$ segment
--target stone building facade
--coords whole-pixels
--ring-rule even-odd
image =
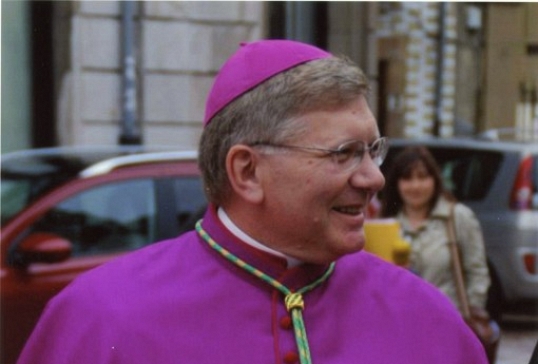
[[[387,61],[389,74],[386,81],[389,92],[385,93],[387,114],[386,119],[388,134],[410,137],[421,137],[427,135],[438,135],[442,137],[454,136],[454,111],[456,62],[456,5],[452,3],[427,3],[397,2],[395,3],[385,3],[380,10],[377,31],[380,47],[379,58]]]
[[[269,26],[266,22],[267,2],[222,2],[148,1],[137,3],[135,16],[136,80],[136,117],[138,130],[145,144],[177,145],[187,148],[195,147],[200,133],[205,99],[213,78],[221,64],[236,48],[241,41],[248,41],[267,36]],[[355,60],[364,68],[376,90],[379,82],[378,49],[383,50],[386,39],[399,40],[406,45],[396,57],[403,62],[398,75],[386,81],[390,84],[395,79],[402,78],[401,90],[394,93],[376,94],[371,97],[372,109],[386,108],[385,133],[394,136],[416,137],[433,134],[436,121],[439,135],[445,137],[453,135],[454,118],[455,32],[455,4],[448,4],[445,25],[446,41],[443,46],[444,61],[440,70],[437,62],[439,27],[439,6],[435,3],[397,3],[388,6],[379,4],[352,6],[340,4],[329,5],[328,49],[351,56],[355,53]],[[71,67],[58,75],[59,115],[59,144],[80,145],[101,143],[112,144],[117,143],[122,114],[122,63],[120,42],[122,1],[101,2],[83,1],[71,6],[70,32],[58,31],[58,34],[70,34],[71,40],[65,54],[70,60]],[[337,29],[345,13],[368,19],[365,24],[353,32],[348,29]],[[354,42],[365,44],[361,53],[342,45],[344,35],[361,34]],[[436,101],[436,86],[440,81],[439,94]],[[386,98],[387,102],[380,105],[378,98]],[[444,74],[443,79],[435,79],[438,74]],[[395,55],[387,55],[390,63]],[[372,31],[377,37],[371,42]]]
[[[187,149],[196,147],[201,129],[205,99],[217,70],[240,42],[256,39],[263,35],[263,16],[264,2],[218,2],[148,1],[136,3],[135,12],[131,20],[134,24],[133,40],[134,45],[135,113],[135,131],[140,134],[143,143],[150,145],[172,145]],[[70,38],[62,53],[70,65],[57,75],[58,99],[59,142],[63,145],[116,144],[119,138],[124,102],[121,43],[122,21],[122,1],[82,1],[75,4],[64,3],[65,13],[70,15],[62,27],[69,30],[57,29],[57,34],[64,34]]]
[[[371,81],[372,91],[369,101],[378,119],[382,133],[392,137],[406,137],[472,135],[490,128],[524,127],[535,128],[538,141],[538,109],[536,98],[538,79],[538,28],[533,20],[538,14],[538,3],[365,2],[159,1],[86,1],[3,2],[3,66],[2,79],[3,95],[9,94],[9,101],[2,105],[2,151],[49,145],[117,144],[125,140],[126,129],[132,134],[131,142],[191,149],[196,147],[201,133],[205,100],[213,79],[225,59],[236,50],[240,42],[276,36],[316,43],[334,53],[345,54],[361,66]],[[25,41],[35,48],[38,44],[35,21],[46,18],[46,30],[51,32],[50,50],[29,55]],[[28,94],[37,92],[45,96],[44,104],[51,110],[50,116],[36,111]],[[50,81],[34,81],[40,73],[53,75]],[[39,14],[41,4],[48,4],[49,14]],[[40,70],[41,60],[50,60],[49,69]],[[125,56],[125,43],[132,45],[130,57]],[[34,107],[33,116],[21,111]],[[33,139],[24,136],[24,132],[33,134]],[[127,13],[125,4],[130,4],[131,12]],[[131,35],[125,37],[128,24]],[[35,62],[30,66],[26,58],[30,58]],[[33,18],[26,15],[33,8]],[[125,89],[126,80],[132,87]],[[526,117],[518,122],[519,114]]]

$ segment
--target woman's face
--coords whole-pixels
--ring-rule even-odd
[[[421,209],[428,208],[430,202],[434,195],[435,183],[433,176],[429,174],[426,168],[422,162],[418,162],[416,166],[413,167],[410,176],[401,177],[398,181],[398,191],[406,208]]]

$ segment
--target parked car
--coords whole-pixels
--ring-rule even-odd
[[[152,152],[141,147],[116,147],[112,148],[56,148],[16,152],[2,156],[1,173],[1,234],[1,363],[8,364],[14,362],[48,300],[81,273],[125,253],[159,240],[175,236],[193,227],[193,219],[206,204],[195,152]]]
[[[458,200],[464,203],[474,211],[482,226],[492,283],[488,299],[488,308],[495,318],[500,319],[503,311],[509,306],[523,302],[534,304],[538,299],[538,143],[530,143],[458,138],[444,139],[429,138],[415,140],[405,139],[390,140],[391,148],[381,170],[385,172],[390,168],[392,158],[404,147],[410,145],[423,145],[428,147],[440,165],[445,184]]]

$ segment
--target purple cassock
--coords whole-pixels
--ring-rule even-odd
[[[209,246],[194,230],[179,237],[152,245],[97,268],[79,277],[50,302],[21,356],[18,363],[75,364],[135,364],[139,363],[256,364],[295,363],[299,360],[291,321],[283,302],[283,295],[268,284],[227,260]],[[365,251],[340,258],[336,263],[335,270],[328,280],[304,295],[305,306],[303,314],[313,364],[444,364],[476,364],[487,363],[482,346],[447,299],[432,286],[404,269],[385,262]],[[204,217],[202,227],[220,245],[248,263],[275,278],[293,291],[317,279],[328,267],[305,264],[289,269],[285,260],[257,250],[234,237],[221,223],[213,206]]]

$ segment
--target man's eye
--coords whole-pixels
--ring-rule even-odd
[[[355,154],[355,149],[351,147],[344,147],[334,152],[334,156],[335,156],[337,162],[342,163],[347,161],[353,158]]]

